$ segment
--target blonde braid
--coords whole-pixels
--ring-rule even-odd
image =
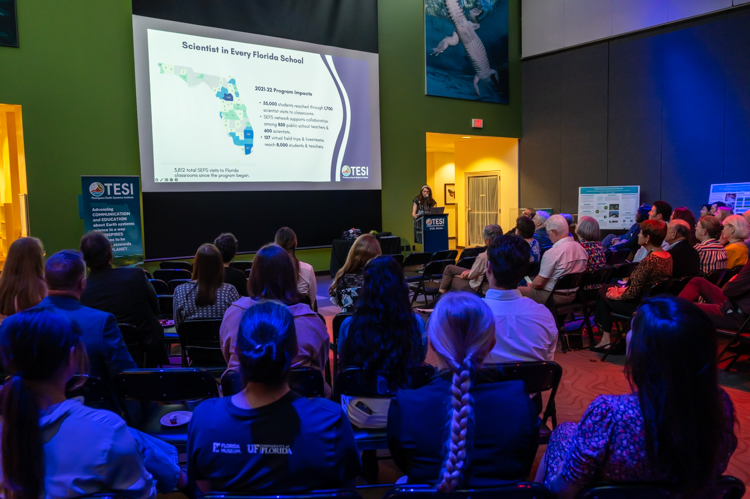
[[[447,445],[447,454],[441,475],[442,481],[437,485],[437,490],[443,493],[449,493],[457,488],[468,463],[467,447],[469,426],[472,415],[472,409],[470,392],[471,382],[471,373],[473,369],[473,361],[468,357],[453,374],[451,390],[452,396],[449,414],[450,422],[450,435]]]

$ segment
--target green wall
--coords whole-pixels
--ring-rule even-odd
[[[80,174],[138,175],[140,170],[137,130],[130,0],[17,0],[20,49],[0,47],[0,103],[22,104],[32,234],[42,239],[49,254],[64,248],[76,247],[85,227],[78,217],[77,197],[80,192]],[[424,96],[423,6],[419,0],[379,0],[381,120],[383,175],[383,228],[411,240],[410,202],[426,179],[425,132],[477,134],[470,126],[470,118],[483,118],[486,123],[481,135],[519,137],[521,129],[520,84],[520,0],[510,0],[511,104],[507,106]],[[321,270],[328,268],[328,251],[300,252],[299,257]]]

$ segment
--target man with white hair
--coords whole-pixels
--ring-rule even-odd
[[[701,271],[700,255],[697,250],[690,246],[687,240],[692,229],[686,220],[679,219],[674,219],[669,223],[667,234],[665,240],[669,245],[667,252],[672,256],[673,266],[673,278],[681,278],[687,276],[697,276]]]
[[[553,243],[549,237],[545,225],[546,221],[551,217],[548,213],[540,210],[536,212],[532,219],[535,223],[536,229],[533,237],[539,243],[542,254],[552,247]]]
[[[545,304],[559,279],[566,274],[583,272],[587,269],[588,255],[584,248],[569,235],[569,226],[566,220],[560,215],[553,215],[546,220],[545,225],[546,232],[553,246],[542,256],[539,273],[529,285],[518,288],[522,295],[528,297],[541,304]],[[553,297],[555,304],[567,304],[574,300],[577,288],[565,290],[556,289]]]

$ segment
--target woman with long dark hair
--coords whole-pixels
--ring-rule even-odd
[[[325,322],[306,304],[301,302],[296,280],[297,272],[293,262],[287,251],[275,244],[269,244],[260,249],[253,260],[253,267],[248,284],[250,297],[241,297],[227,309],[220,330],[220,335],[223,355],[228,364],[227,371],[239,371],[239,359],[235,348],[238,328],[244,311],[257,303],[267,300],[277,301],[287,306],[294,318],[297,337],[298,351],[292,362],[293,367],[312,367],[322,371],[325,367],[329,352],[329,337]]]
[[[685,300],[667,295],[662,295],[643,302],[634,318],[625,370],[634,393],[626,395],[601,395],[590,404],[579,424],[563,423],[555,429],[537,477],[563,498],[573,498],[581,488],[593,482],[661,481],[671,483],[686,497],[706,497],[704,490],[711,480],[722,474],[738,443],[734,433],[734,410],[731,400],[718,384],[716,362],[717,339],[714,327],[706,314]]]
[[[480,371],[486,358],[496,344],[494,318],[491,310],[476,294],[464,292],[450,292],[439,300],[429,321],[428,333],[431,345],[437,355],[441,374],[424,387],[414,390],[399,390],[390,407],[388,421],[388,438],[390,452],[399,468],[407,474],[409,483],[436,485],[440,492],[449,493],[458,488],[490,487],[507,485],[525,480],[538,448],[539,419],[533,403],[525,392],[523,381],[494,382],[492,375]]]
[[[423,320],[412,312],[408,294],[408,288],[400,265],[393,257],[386,255],[375,257],[365,266],[359,306],[352,317],[346,319],[341,326],[338,339],[341,369],[352,367],[364,368],[365,376],[373,377],[380,372],[392,387],[407,387],[410,368],[421,364],[426,357],[427,337]],[[342,396],[342,404],[353,424],[361,428],[386,428],[390,398],[367,398]]]
[[[314,310],[317,310],[316,302],[317,284],[314,268],[310,264],[301,261],[296,257],[297,239],[296,233],[290,228],[283,227],[277,231],[274,242],[288,252],[295,266],[297,273],[297,289],[302,296]]]
[[[412,215],[415,220],[421,213],[428,211],[437,204],[433,196],[430,186],[424,185],[421,189],[419,194],[413,200],[413,210]]]
[[[22,237],[13,242],[9,247],[7,257],[0,276],[0,323],[8,316],[39,304],[47,295],[47,289],[44,279],[44,251],[40,240],[32,237]]]
[[[26,499],[73,497],[107,491],[135,498],[155,497],[154,480],[145,467],[138,445],[122,419],[113,412],[88,408],[77,398],[66,400],[66,384],[76,373],[86,373],[88,363],[80,329],[66,317],[47,307],[37,307],[15,314],[5,320],[0,331],[0,351],[3,365],[13,374],[2,387],[2,474],[0,487],[7,498]]]
[[[351,427],[341,409],[332,402],[321,397],[309,399],[297,395],[289,389],[288,376],[298,352],[296,322],[288,307],[274,301],[263,301],[243,311],[236,336],[236,353],[243,382],[242,390],[230,397],[208,399],[198,406],[189,425],[187,450],[189,475],[202,491],[249,492],[266,495],[283,493],[292,494],[315,489],[335,489],[348,486],[353,487],[360,468],[359,456]],[[276,247],[288,258],[286,251]]]
[[[382,254],[380,245],[376,238],[369,234],[363,234],[356,239],[351,247],[344,264],[338,271],[328,291],[332,303],[342,308],[341,313],[352,312],[356,307],[360,290],[363,280],[363,269],[366,263],[374,257]]]
[[[192,278],[191,282],[180,285],[175,288],[173,302],[174,321],[178,324],[186,320],[193,319],[221,318],[232,303],[241,297],[234,286],[224,282],[224,269],[222,255],[216,246],[208,242],[199,247],[194,259]]]

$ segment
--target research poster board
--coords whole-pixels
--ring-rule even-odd
[[[114,258],[138,257],[143,255],[140,201],[139,176],[81,176],[82,188],[82,212],[86,233],[93,230],[103,232],[109,239],[112,245]]]
[[[718,201],[724,202],[727,206],[733,209],[734,214],[742,214],[750,209],[750,181],[743,183],[711,184],[709,203],[714,203]]]
[[[597,220],[602,230],[629,229],[635,222],[637,211],[640,204],[640,186],[603,186],[599,187],[579,187],[578,208],[578,218],[589,216]]]

